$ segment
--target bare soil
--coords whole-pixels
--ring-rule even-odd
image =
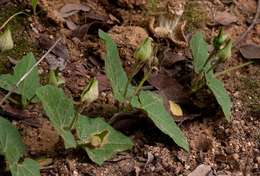
[[[176,146],[168,137],[163,134],[148,120],[134,120],[129,123],[118,123],[116,128],[129,136],[135,144],[132,150],[120,153],[100,166],[93,163],[82,150],[65,150],[62,142],[51,126],[40,105],[31,105],[24,110],[10,105],[8,118],[17,126],[27,147],[27,156],[37,159],[41,158],[41,176],[78,176],[82,175],[91,176],[162,176],[187,175],[201,164],[209,165],[212,169],[209,175],[220,176],[260,176],[260,77],[259,60],[248,66],[220,77],[224,82],[233,103],[231,122],[225,121],[222,113],[211,97],[202,97],[204,103],[199,107],[194,105],[198,102],[189,103],[190,99],[183,95],[187,88],[186,77],[190,72],[191,55],[188,47],[183,47],[173,40],[156,36],[149,28],[152,10],[147,7],[147,2],[140,0],[120,0],[116,1],[102,0],[55,0],[39,0],[37,11],[37,16],[23,16],[11,23],[11,26],[20,26],[12,29],[15,43],[20,52],[14,52],[6,53],[3,58],[19,59],[21,54],[33,49],[36,56],[42,55],[57,38],[61,37],[62,41],[59,46],[60,52],[52,53],[54,58],[61,58],[65,61],[57,63],[61,74],[65,79],[65,83],[62,87],[67,95],[73,97],[77,102],[81,92],[88,83],[91,77],[96,76],[100,82],[100,96],[98,100],[84,110],[84,114],[90,116],[101,116],[108,120],[118,111],[118,104],[113,98],[110,86],[104,72],[104,60],[105,50],[96,33],[99,28],[108,32],[118,46],[121,58],[127,73],[131,71],[134,61],[133,54],[138,45],[148,36],[153,37],[157,50],[157,57],[160,64],[159,71],[164,73],[183,87],[182,92],[176,86],[171,89],[179,92],[175,94],[169,89],[166,95],[162,90],[155,89],[148,81],[146,85],[167,98],[170,92],[171,98],[182,105],[186,118],[180,122],[176,120],[186,135],[190,145],[190,151],[186,152]],[[213,18],[217,13],[226,11],[236,17],[234,22],[222,26],[235,42],[243,34],[251,23],[256,12],[257,0],[239,0],[235,1],[223,0],[193,0],[187,2],[182,20],[188,22],[182,32],[189,41],[191,35],[198,30],[203,31],[208,42],[216,35],[221,25]],[[0,0],[0,13],[9,10],[8,14],[24,9],[30,13],[31,6],[27,1],[19,0],[8,1]],[[67,18],[60,17],[59,11],[63,6],[70,3],[77,3],[87,6],[91,10],[84,12],[79,12]],[[220,71],[249,61],[242,57],[238,49],[234,48],[232,57],[217,69]],[[251,43],[260,45],[260,24],[257,24],[240,44]],[[50,58],[39,65],[42,83],[46,83],[49,65],[55,65]],[[9,59],[1,60],[0,72],[5,73],[10,71],[12,64]],[[174,8],[185,1],[179,0],[169,0]],[[0,15],[0,25],[9,16]],[[224,16],[224,20],[232,20],[230,17]],[[165,0],[159,3],[167,4]],[[182,38],[177,36],[176,40]],[[164,8],[165,13],[169,12]],[[23,38],[24,43],[20,42]]]

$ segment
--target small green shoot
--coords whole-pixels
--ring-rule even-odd
[[[36,9],[38,2],[38,0],[31,0],[31,3],[33,11],[34,17],[36,14]]]
[[[215,78],[214,73],[214,68],[220,63],[226,60],[231,57],[232,42],[224,33],[221,29],[219,34],[214,40],[214,49],[209,55],[208,50],[208,45],[203,38],[203,34],[201,32],[197,32],[192,38],[190,44],[192,52],[193,58],[193,64],[195,72],[196,73],[192,83],[192,90],[195,92],[206,85],[212,92],[220,106],[225,116],[226,120],[230,121],[231,111],[232,102],[224,87],[223,83]],[[216,63],[210,63],[213,59]]]

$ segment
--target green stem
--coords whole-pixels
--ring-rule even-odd
[[[23,14],[28,15],[26,13],[21,11],[22,12],[18,12],[9,17],[3,24],[0,28],[0,31],[8,24],[10,20],[11,20],[18,15]]]
[[[90,104],[88,103],[83,103],[81,104],[80,104],[77,110],[77,112],[74,118],[69,127],[70,130],[72,130],[75,126],[79,119],[80,114],[82,113],[85,108]]]
[[[210,54],[207,59],[199,73],[200,75],[202,73],[204,69],[202,68],[206,67],[206,66],[209,62],[215,55],[216,54],[216,50],[214,49]]]
[[[209,55],[207,59],[199,73],[197,74],[193,80],[195,81],[192,84],[192,92],[196,92],[204,86],[203,84],[205,84],[205,82],[201,80],[204,78],[204,74],[203,71],[204,69],[212,58],[214,57],[217,52],[215,49],[209,54]],[[211,66],[210,70],[212,68]]]
[[[140,90],[142,87],[145,81],[147,80],[151,73],[152,69],[153,68],[149,68],[149,71],[147,72],[146,73],[142,79],[138,86],[135,90],[134,95],[137,95]]]
[[[133,78],[139,71],[143,65],[143,63],[137,61],[134,65],[133,67],[134,69],[128,78],[128,80],[124,91],[124,95],[123,93],[124,98],[126,98],[127,92],[129,85],[131,82]]]
[[[232,67],[221,72],[215,74],[215,77],[218,77],[226,74],[230,72],[241,68],[251,64],[255,62],[252,61],[248,61],[250,62],[247,62],[243,64],[241,64],[237,66]]]
[[[210,72],[208,71],[214,70],[218,65],[219,64],[221,63],[220,59],[218,60],[212,65],[211,66],[206,72],[206,74]]]

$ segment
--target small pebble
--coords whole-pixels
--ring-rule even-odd
[[[236,153],[232,155],[235,160],[239,160],[239,155]]]
[[[256,160],[259,165],[260,165],[260,156],[256,157]]]

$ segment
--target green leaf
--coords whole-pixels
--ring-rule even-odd
[[[76,128],[77,134],[79,138],[79,143],[83,146],[91,160],[100,165],[106,160],[111,158],[112,156],[118,152],[120,152],[126,150],[131,149],[133,145],[130,139],[121,133],[115,130],[108,124],[103,120],[100,118],[89,118],[84,116],[80,116],[79,121],[77,124]],[[105,142],[102,146],[98,147],[91,147],[87,145],[90,140],[90,138],[94,135],[101,134],[104,133],[106,137]],[[108,133],[104,132],[108,131]]]
[[[36,62],[36,61],[32,53],[28,53],[28,54],[24,56],[20,62],[14,67],[14,73],[13,75],[9,74],[0,75],[0,87],[6,90],[10,91],[15,84],[23,77],[25,73],[27,73]],[[32,72],[28,75],[22,83],[21,83],[16,91],[16,93],[21,95],[22,100],[22,104],[25,106],[27,103],[27,101],[32,99],[35,95],[36,89],[40,86],[39,77],[38,73],[37,68],[34,68]]]
[[[219,80],[214,77],[213,74],[206,74],[206,80],[207,85],[209,88],[213,93],[218,103],[221,107],[226,119],[229,121],[230,121],[231,113],[231,109],[232,103],[230,98],[224,87],[223,83]]]
[[[76,147],[76,143],[72,134],[70,130],[70,127],[75,117],[75,112],[73,104],[73,101],[65,96],[63,90],[54,86],[50,85],[48,85],[38,89],[36,93],[41,102],[42,102],[44,109],[52,124],[60,136],[64,139],[66,149],[67,148],[72,148]]]
[[[12,174],[12,176],[40,176],[40,171],[39,164],[35,161],[31,159],[25,159],[23,163],[21,164],[19,164],[11,165],[10,169]]]
[[[192,51],[193,58],[193,62],[194,68],[196,73],[200,73],[202,71],[203,67],[207,60],[208,56],[208,45],[203,38],[203,34],[201,32],[197,32],[192,38],[190,44]]]
[[[36,15],[36,9],[38,2],[38,0],[31,0],[31,3],[33,10],[34,15]]]
[[[149,91],[141,91],[138,98],[137,96],[132,99],[131,104],[133,107],[141,109],[145,111],[157,127],[164,133],[170,136],[174,141],[177,145],[181,147],[187,151],[189,150],[189,146],[187,140],[185,136],[180,129],[176,124],[172,117],[167,111],[164,106],[162,98],[155,94]]]
[[[18,131],[10,122],[2,117],[0,117],[0,154],[5,156],[5,157],[9,165],[16,163],[22,156],[25,150],[25,147],[23,143],[22,144],[22,140]]]
[[[109,35],[101,30],[99,30],[99,36],[104,42],[106,46],[106,50],[107,52],[105,60],[105,71],[107,76],[110,81],[113,90],[113,94],[118,101],[124,101],[124,91],[127,85],[128,79],[128,78],[122,66],[117,47]],[[126,97],[131,94],[132,96],[133,90],[130,84],[128,87],[128,91]]]

